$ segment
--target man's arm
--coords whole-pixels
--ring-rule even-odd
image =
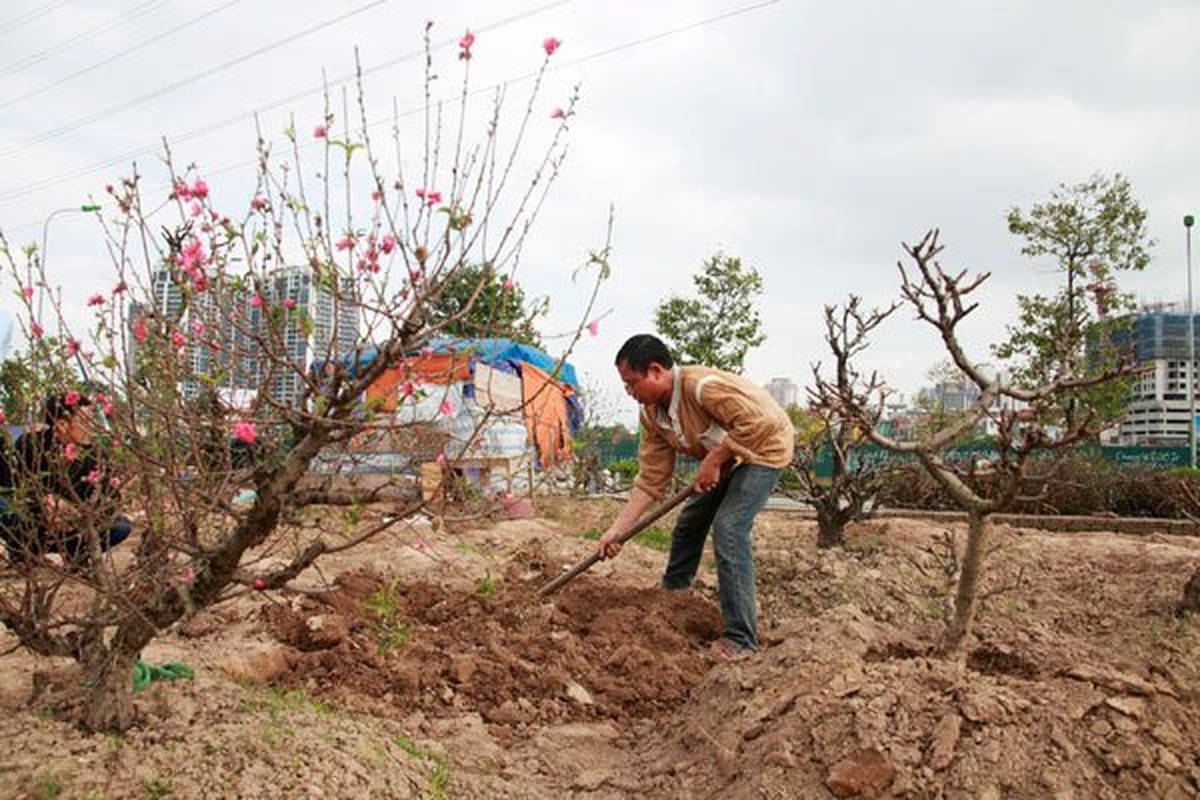
[[[617,556],[623,546],[617,540],[623,533],[633,527],[655,500],[653,496],[636,485],[631,491],[630,497],[622,508],[617,517],[602,536],[598,544],[597,552],[601,559],[606,559]]]
[[[723,443],[718,445],[707,453],[700,463],[695,482],[696,488],[701,492],[706,492],[714,488],[721,479],[724,465],[735,456],[734,451]]]

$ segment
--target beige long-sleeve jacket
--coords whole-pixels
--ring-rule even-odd
[[[642,434],[639,451],[639,470],[635,485],[657,499],[662,497],[668,488],[678,451],[700,460],[712,449],[723,443],[744,463],[781,468],[791,463],[794,452],[794,428],[786,413],[763,388],[737,375],[712,368],[697,366],[675,366],[673,370],[673,390],[669,408],[665,411],[656,404],[642,406],[640,416]]]

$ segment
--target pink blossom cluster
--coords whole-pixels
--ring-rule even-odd
[[[417,188],[414,193],[418,198],[424,201],[425,205],[432,207],[442,202],[442,195],[440,191],[423,188]]]
[[[202,292],[208,288],[208,277],[204,268],[210,261],[210,257],[197,237],[190,237],[179,253],[178,262],[180,267],[192,280],[195,291]]]
[[[190,186],[183,180],[177,181],[174,187],[174,193],[176,197],[185,202],[196,200],[203,200],[208,196],[209,188],[205,181],[201,178],[197,178]]]
[[[397,240],[393,234],[386,234],[377,240],[373,235],[367,238],[367,247],[362,256],[357,262],[356,267],[360,272],[376,274],[380,272],[381,267],[379,262],[381,255],[390,255],[397,248]],[[339,241],[339,249],[347,249],[342,247]]]

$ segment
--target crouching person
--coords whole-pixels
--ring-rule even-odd
[[[27,431],[8,449],[0,493],[0,537],[4,542],[11,565],[28,567],[46,552],[60,553],[67,569],[88,569],[94,552],[105,551],[125,540],[133,529],[129,519],[117,513],[120,482],[104,465],[94,439],[95,423],[91,401],[77,392],[48,396],[44,406],[44,428]]]

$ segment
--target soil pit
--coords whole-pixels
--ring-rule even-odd
[[[272,637],[299,650],[280,682],[328,698],[340,706],[395,713],[419,709],[433,716],[478,712],[490,725],[506,727],[603,719],[629,721],[663,713],[682,703],[712,664],[704,646],[721,633],[720,615],[710,601],[695,593],[635,588],[581,577],[553,597],[539,601],[534,593],[539,582],[515,580],[480,581],[472,592],[420,579],[399,580],[361,569],[338,577],[336,592],[264,608],[262,619]],[[539,562],[536,558],[510,561],[510,577],[523,561]]]

